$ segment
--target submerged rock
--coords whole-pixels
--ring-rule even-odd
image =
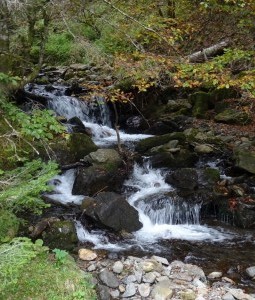
[[[128,203],[124,197],[115,193],[109,192],[104,192],[96,196],[94,200],[90,202],[84,211],[84,214],[100,224],[107,227],[119,232],[119,231],[124,230],[128,232],[138,231],[142,226],[142,224],[139,220],[139,216],[137,210]]]

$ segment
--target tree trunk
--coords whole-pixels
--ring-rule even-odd
[[[209,58],[207,57],[212,57],[216,55],[220,52],[225,48],[229,46],[230,42],[229,40],[226,40],[219,43],[209,47],[201,50],[202,51],[199,51],[187,56],[188,61],[192,63],[203,62],[207,60]]]

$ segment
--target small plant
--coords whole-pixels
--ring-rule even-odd
[[[56,265],[58,267],[62,266],[66,261],[67,259],[68,253],[67,251],[56,248],[52,251],[55,253]]]

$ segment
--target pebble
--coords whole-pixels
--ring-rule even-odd
[[[222,276],[222,272],[213,272],[209,274],[208,277],[210,279],[215,279],[223,277]]]
[[[246,271],[247,275],[252,278],[255,277],[255,266],[252,266],[246,269]]]
[[[136,278],[136,281],[139,283],[143,282],[142,281],[143,272],[141,271],[135,271],[134,274]]]
[[[156,276],[153,272],[148,272],[150,273],[146,273],[143,277],[143,282],[147,283],[151,283],[151,284],[155,282]]]
[[[151,291],[150,285],[148,283],[144,283],[139,285],[138,284],[138,288],[139,294],[143,297],[148,297]]]
[[[127,276],[127,277],[123,279],[123,282],[127,284],[134,282],[136,282],[136,276],[134,275],[131,275]]]
[[[122,262],[120,261],[118,261],[114,263],[113,268],[112,267],[113,272],[118,274],[122,273],[124,267]]]
[[[128,285],[127,283],[126,289],[123,295],[122,296],[124,299],[125,297],[128,298],[134,296],[136,293],[136,287],[134,283],[129,283]]]
[[[92,272],[96,270],[96,268],[95,264],[93,264],[91,265],[86,269],[90,272]]]
[[[119,290],[114,290],[110,292],[110,293],[114,300],[115,299],[119,299],[120,294]]]
[[[88,249],[82,248],[81,250],[80,248],[78,254],[80,259],[85,261],[89,261],[94,260],[97,258],[97,254],[94,252]]]

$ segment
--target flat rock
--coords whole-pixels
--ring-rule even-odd
[[[148,273],[146,272],[156,271],[161,272],[162,270],[162,264],[157,262],[156,260],[149,259],[142,261],[140,264],[141,269],[145,272]]]
[[[151,289],[149,283],[146,283],[138,285],[138,289],[139,293],[142,297],[148,297],[151,291]]]
[[[127,283],[126,289],[123,295],[121,296],[124,298],[128,298],[134,296],[136,293],[136,287],[134,283],[129,283],[128,285]]]
[[[159,256],[154,256],[156,255],[152,256],[151,258],[164,265],[169,265],[169,263],[167,259]]]
[[[89,261],[94,260],[97,258],[97,254],[94,252],[88,249],[79,249],[79,250],[78,254],[80,259],[85,261]]]
[[[111,272],[106,269],[104,269],[99,273],[99,277],[103,284],[104,284],[109,287],[113,288],[117,288],[119,286],[119,282],[116,276]]]

